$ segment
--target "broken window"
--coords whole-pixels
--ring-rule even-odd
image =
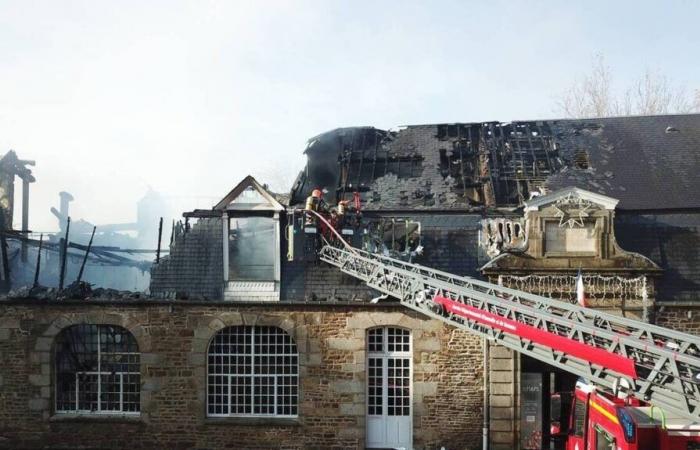
[[[365,236],[364,248],[372,253],[376,252],[397,258],[407,260],[411,260],[411,258],[422,251],[421,242],[421,227],[420,222],[405,218],[382,218],[369,222]]]
[[[219,417],[234,416],[277,416],[294,417],[298,415],[298,354],[296,345],[291,337],[281,328],[269,326],[237,326],[226,328],[217,333],[208,349],[207,410],[209,416]]]
[[[229,279],[239,281],[271,281],[275,279],[275,260],[277,253],[274,219],[266,217],[247,217],[245,218],[234,218],[230,219],[229,240]]]
[[[56,411],[60,413],[82,413],[123,414],[138,413],[140,409],[140,355],[136,341],[132,334],[122,327],[107,325],[82,324],[68,327],[61,332],[56,339],[55,351],[56,371]]]

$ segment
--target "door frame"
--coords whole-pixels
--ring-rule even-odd
[[[389,396],[388,381],[389,381],[388,372],[389,366],[388,361],[391,359],[406,359],[409,365],[408,394],[409,401],[408,407],[409,409],[408,416],[398,416],[401,417],[407,417],[408,429],[409,427],[407,450],[413,447],[413,377],[414,373],[413,366],[413,335],[411,330],[404,327],[387,325],[368,328],[365,333],[366,337],[366,359],[365,357],[366,368],[365,372],[367,381],[365,392],[367,401],[365,407],[366,430],[365,434],[366,444],[366,448],[374,448],[369,446],[369,403],[370,396],[369,391],[370,387],[369,380],[370,359],[380,358],[382,361],[381,388],[382,386],[382,418],[385,422],[388,417],[388,400]],[[389,351],[389,329],[403,330],[401,331],[408,333],[408,350],[396,351]],[[382,330],[382,351],[370,350],[370,333],[374,330]],[[375,448],[386,448],[385,444]],[[379,417],[375,415],[372,417]]]

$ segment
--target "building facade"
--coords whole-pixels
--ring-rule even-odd
[[[307,240],[297,214],[314,188],[324,189],[329,208],[347,202],[356,207],[346,237],[353,245],[455,274],[469,276],[574,303],[577,276],[582,277],[589,306],[697,334],[700,222],[699,178],[693,175],[700,149],[700,115],[554,121],[421,125],[390,132],[367,127],[339,129],[312,138],[306,151],[308,163],[287,195],[273,194],[251,176],[244,179],[210,209],[187,212],[175,231],[168,255],[152,268],[150,298],[135,300],[40,301],[32,299],[5,299],[0,324],[0,343],[6,362],[1,368],[0,446],[7,448],[359,448],[480,449],[485,432],[491,449],[548,449],[548,393],[572,386],[572,376],[411,311],[317,260],[318,240]]]

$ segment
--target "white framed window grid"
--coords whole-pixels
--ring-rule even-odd
[[[84,324],[69,327],[63,330],[57,339],[56,352],[55,411],[61,414],[113,414],[136,415],[140,414],[140,355],[135,339],[127,330],[117,326]]]
[[[298,354],[296,345],[290,336],[280,328],[268,326],[237,326],[223,329],[214,338],[210,344],[208,353],[207,396],[207,415],[211,417],[248,417],[253,416],[298,417]]]
[[[368,369],[367,380],[367,413],[371,416],[411,416],[411,391],[412,387],[411,364],[411,336],[409,330],[395,327],[382,327],[368,330],[367,337],[367,365]]]

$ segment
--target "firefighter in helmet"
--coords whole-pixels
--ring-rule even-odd
[[[323,214],[328,212],[327,206],[323,199],[323,193],[321,189],[317,188],[312,191],[311,195],[307,197],[305,207],[305,211],[313,211],[320,214]],[[308,224],[315,223],[316,216],[312,214],[307,214],[307,218],[306,223]]]

